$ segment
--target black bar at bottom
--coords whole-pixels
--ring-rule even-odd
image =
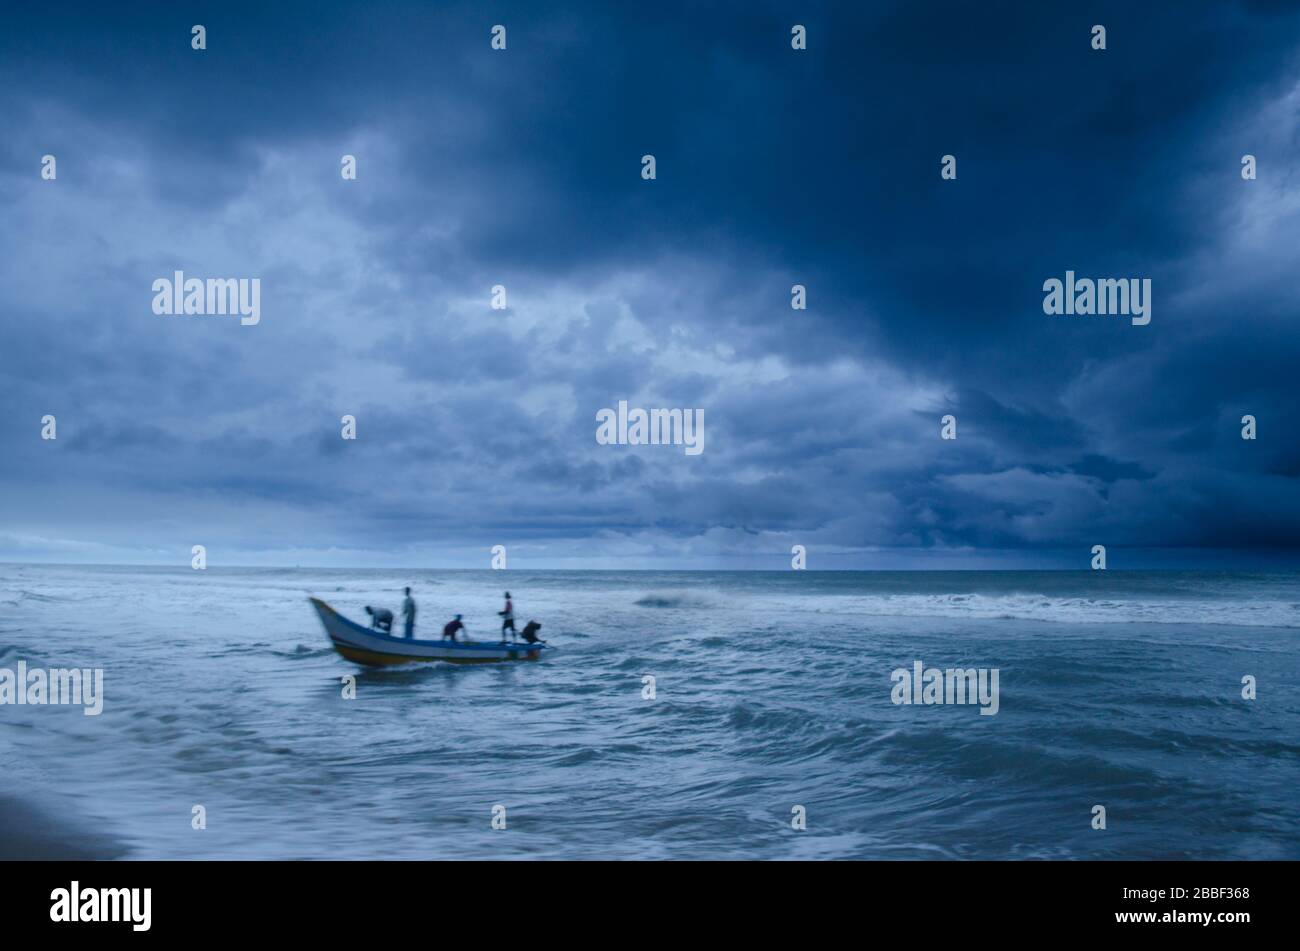
[[[663,863],[173,862],[34,862],[0,864],[0,918],[7,937],[33,933],[95,940],[102,936],[218,939],[265,935],[376,940],[376,922],[445,928],[458,918],[497,937],[515,935],[533,941],[562,927],[584,935],[698,935],[732,927],[744,932],[805,928],[809,936],[846,924],[862,935],[951,940],[959,936],[1162,935],[1230,940],[1283,928],[1294,913],[1290,905],[1296,863],[1138,862],[1123,863],[865,862],[815,863],[672,862]],[[117,917],[118,921],[70,920]]]

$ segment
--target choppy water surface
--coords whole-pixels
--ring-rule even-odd
[[[77,708],[0,706],[0,853],[181,858],[729,857],[734,858],[1300,858],[1300,575],[1179,572],[633,573],[165,569],[0,566],[0,666],[104,667],[105,712],[88,718]],[[334,655],[305,598],[312,592],[360,621],[365,603],[398,608],[402,585],[414,586],[424,635],[461,612],[475,637],[492,637],[502,588],[510,586],[521,622],[536,617],[559,653],[541,663],[470,667],[436,664],[366,672]],[[889,672],[919,660],[927,665],[1000,668],[1000,713],[981,717],[976,706],[894,706]],[[1107,806],[1107,830],[1090,829],[1092,805]],[[357,673],[358,699],[343,700],[341,677]],[[1258,700],[1241,699],[1241,677],[1258,677]],[[807,808],[807,831],[790,829],[793,806]],[[194,804],[207,808],[207,830],[190,828]],[[491,829],[493,806],[506,806],[507,830]],[[642,699],[644,676],[656,678],[656,699]]]

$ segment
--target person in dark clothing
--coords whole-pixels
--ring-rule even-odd
[[[375,609],[370,606],[366,606],[365,610],[367,614],[371,615],[372,621],[371,627],[386,633],[391,633],[394,616],[390,610],[384,609]]]
[[[463,615],[457,614],[453,620],[445,625],[443,631],[443,639],[449,639],[454,642],[457,640],[456,635],[457,631],[464,631],[464,626],[461,619]]]
[[[543,626],[534,620],[530,620],[523,630],[520,632],[520,636],[528,643],[536,643],[540,641],[536,632]]]
[[[514,624],[514,617],[513,606],[509,592],[505,592],[505,609],[497,613],[503,618],[501,633],[501,644],[506,643],[506,635],[507,628],[510,632],[512,642],[516,637],[516,630]]]

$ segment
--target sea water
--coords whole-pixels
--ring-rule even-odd
[[[102,713],[87,717],[79,706],[0,705],[0,856],[169,858],[1141,858],[1256,859],[1300,857],[1300,575],[1193,572],[577,572],[71,567],[0,565],[0,667],[103,669]],[[503,591],[512,592],[518,626],[535,617],[558,652],[537,663],[361,669],[335,654],[306,598],[314,594],[361,623],[365,604],[398,609],[407,584],[418,602],[417,636],[430,636],[460,612],[473,639],[497,639]],[[894,703],[891,671],[924,667],[997,670],[997,714],[972,705]]]

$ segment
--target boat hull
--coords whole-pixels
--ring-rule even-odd
[[[437,661],[462,664],[493,663],[516,660],[538,660],[553,648],[543,644],[498,644],[487,642],[462,642],[407,639],[364,627],[346,618],[321,599],[309,598],[338,654],[351,661],[366,666],[384,666]]]

